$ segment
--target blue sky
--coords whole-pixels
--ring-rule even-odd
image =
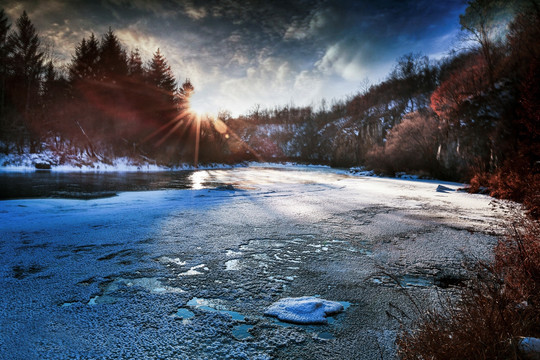
[[[463,0],[434,1],[430,0],[406,1],[383,0],[373,1],[306,1],[222,0],[204,1],[170,0],[166,1],[122,0],[83,1],[79,0],[10,1],[1,0],[0,5],[14,21],[25,9],[41,35],[42,41],[60,66],[69,61],[77,43],[93,31],[99,37],[111,26],[128,50],[139,48],[144,59],[148,60],[158,47],[166,57],[179,81],[190,78],[196,89],[193,106],[201,111],[229,110],[235,115],[247,112],[255,106],[268,107],[293,103],[297,105],[318,104],[321,99],[342,99],[359,91],[367,78],[374,85],[385,78],[399,56],[412,52],[420,52],[434,59],[444,56],[452,46],[459,29],[459,14],[463,13],[467,2]]]

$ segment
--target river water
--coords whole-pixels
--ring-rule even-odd
[[[111,196],[119,192],[132,191],[144,191],[213,188],[229,185],[243,187],[260,183],[303,182],[323,181],[329,176],[334,177],[336,172],[324,166],[295,166],[294,170],[303,176],[295,176],[290,167],[277,167],[242,167],[234,169],[216,170],[191,170],[140,172],[91,172],[87,171],[73,172],[41,170],[23,172],[11,171],[0,172],[0,200],[22,198],[75,198],[87,199]]]
[[[159,359],[394,359],[396,355],[394,341],[402,325],[395,319],[416,316],[410,295],[424,308],[437,301],[438,292],[452,291],[443,280],[461,281],[467,277],[462,266],[463,253],[487,260],[497,239],[493,232],[503,214],[491,206],[491,197],[455,191],[462,185],[439,182],[357,177],[330,168],[290,167],[283,168],[247,167],[234,169],[149,173],[0,173],[4,198],[0,203],[0,348],[1,359]],[[264,315],[266,308],[283,298],[313,296],[347,305],[343,312],[327,320],[329,324],[301,326],[283,323]]]
[[[67,172],[45,171],[36,171],[32,172],[0,172],[0,199],[27,198],[66,197],[78,197],[94,193],[96,196],[125,191],[138,191],[172,189],[186,189],[192,186],[190,179],[191,171],[132,172]]]

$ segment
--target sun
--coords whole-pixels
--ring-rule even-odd
[[[203,119],[214,119],[218,117],[218,112],[212,104],[206,99],[198,97],[196,92],[190,99],[189,104],[190,113]]]

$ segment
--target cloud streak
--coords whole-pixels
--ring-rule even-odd
[[[458,16],[465,8],[465,0],[435,2],[426,0],[406,1],[382,0],[376,2],[364,0],[336,1],[317,0],[271,1],[214,0],[206,1],[177,0],[143,1],[104,0],[100,2],[81,0],[55,0],[40,2],[24,0],[5,2],[3,6],[13,22],[25,8],[45,42],[54,43],[58,62],[68,62],[77,43],[92,32],[99,36],[111,26],[128,49],[139,48],[146,60],[159,47],[165,55],[179,81],[189,76],[195,87],[198,106],[209,110],[228,109],[237,114],[245,112],[256,104],[271,106],[293,102],[298,105],[306,105],[323,99],[341,98],[359,90],[362,79],[369,77],[372,83],[382,80],[391,69],[396,58],[407,52],[423,52],[429,55],[441,56],[447,49],[459,28]]]

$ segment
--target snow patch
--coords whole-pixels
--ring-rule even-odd
[[[273,304],[265,311],[264,315],[275,317],[282,321],[287,322],[301,324],[324,324],[328,323],[327,316],[339,313],[344,310],[344,306],[338,302],[326,300],[314,297],[308,297],[290,298],[284,298]]]
[[[179,318],[180,318],[184,320],[190,319],[196,316],[195,315],[192,311],[191,311],[187,309],[181,308],[174,314]]]
[[[159,279],[155,278],[135,278],[131,279],[123,278],[118,278],[105,285],[102,293],[93,297],[88,301],[88,305],[109,304],[115,303],[117,299],[113,294],[122,287],[139,287],[152,293],[160,294],[169,293],[181,293],[186,292],[180,288],[163,285]]]
[[[181,266],[187,265],[185,261],[181,261],[180,258],[176,257],[177,258],[166,257],[168,256],[163,256],[159,258],[159,261],[166,264],[169,263],[175,264]]]
[[[0,171],[9,172],[28,172],[37,171],[36,166],[40,166],[44,165],[52,171],[63,172],[148,172],[198,170],[223,169],[230,169],[234,166],[226,164],[206,164],[195,167],[190,164],[180,164],[176,166],[169,167],[146,161],[141,162],[127,157],[122,157],[113,159],[107,162],[98,161],[86,155],[78,155],[68,156],[64,158],[57,152],[50,150],[45,150],[39,153],[31,153],[27,150],[21,154],[0,154]],[[235,167],[242,166],[237,164]]]
[[[226,262],[225,263],[226,268],[224,269],[227,271],[236,271],[241,269],[241,266],[239,262],[239,259],[233,259]]]
[[[518,345],[519,350],[530,357],[527,358],[536,359],[540,356],[540,338],[528,337],[524,337],[519,340]]]
[[[208,270],[208,269],[205,264],[201,264],[192,267],[187,271],[183,273],[180,273],[179,276],[188,276],[199,275],[204,274],[196,269],[199,269]]]

